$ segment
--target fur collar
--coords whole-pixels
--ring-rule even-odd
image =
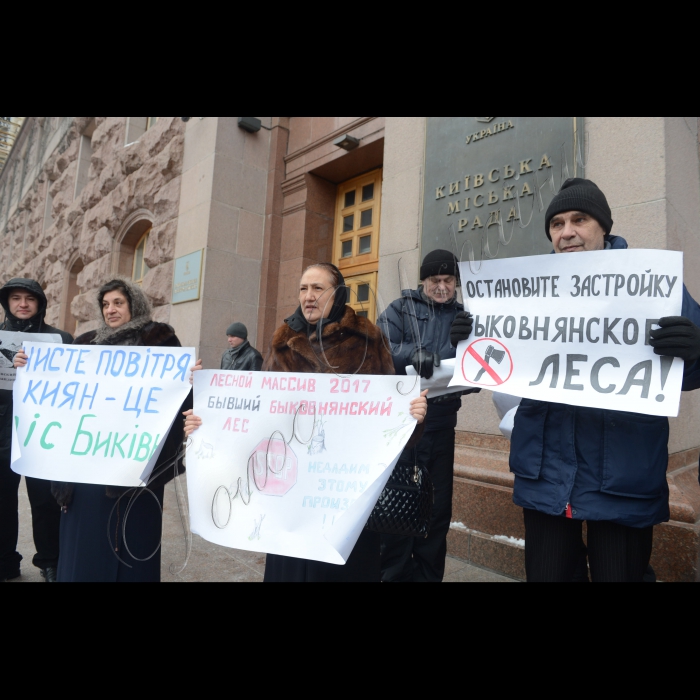
[[[174,329],[167,324],[154,322],[150,322],[137,333],[137,338],[138,342],[127,344],[145,347],[176,347],[180,344],[176,337]],[[113,342],[101,343],[97,341],[97,331],[92,331],[78,337],[75,341],[75,345],[91,345],[114,344]]]
[[[94,341],[96,345],[134,346],[139,345],[140,336],[145,327],[152,323],[150,315],[133,319],[126,324],[116,329],[112,329],[105,325],[96,331]]]
[[[340,322],[328,324],[322,331],[322,351],[316,333],[308,337],[305,333],[293,331],[286,323],[276,331],[272,343],[272,354],[267,367],[276,366],[278,371],[310,372],[321,373],[336,371],[342,373],[358,372],[358,361],[362,364],[366,374],[394,374],[394,369],[390,354],[382,347],[386,342],[379,328],[363,317],[358,316],[351,307],[347,307]]]
[[[378,341],[382,336],[380,329],[365,318],[357,315],[353,309],[348,306],[340,322],[324,325],[322,336],[324,341],[339,333],[346,333],[358,336],[367,337],[372,341]],[[293,330],[285,323],[274,335],[272,343],[274,349],[281,349],[285,346],[291,347],[299,337],[308,343],[318,342],[317,333],[313,333],[309,338],[305,333],[300,333]]]

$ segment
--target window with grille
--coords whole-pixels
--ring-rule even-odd
[[[334,245],[334,262],[342,272],[350,289],[350,304],[356,312],[376,323],[376,293],[378,276],[381,202],[382,170],[378,170],[347,182],[339,186],[337,200]]]

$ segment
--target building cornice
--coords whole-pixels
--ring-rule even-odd
[[[321,146],[331,142],[344,135],[350,133],[354,130],[378,118],[376,117],[360,117],[354,121],[317,140],[294,152],[286,156],[284,160],[288,164],[314,150]]]

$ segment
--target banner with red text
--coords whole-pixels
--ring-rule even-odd
[[[196,431],[188,448],[187,478],[192,531],[210,542],[231,548],[281,555],[341,565],[347,561],[372,511],[417,423],[410,415],[410,402],[420,396],[420,382],[399,382],[396,377],[354,376],[347,378],[325,374],[292,374],[203,371],[195,373],[194,413],[203,419],[203,427]]]

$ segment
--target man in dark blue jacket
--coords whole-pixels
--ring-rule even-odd
[[[22,557],[16,550],[18,542],[18,493],[21,477],[11,470],[11,453],[13,406],[13,395],[11,391],[0,390],[0,583],[19,578]],[[51,493],[51,482],[26,477],[27,492],[31,506],[34,541],[37,552],[32,563],[40,569],[44,582],[55,583],[59,552],[60,508]],[[47,299],[40,285],[34,280],[16,278],[10,281],[0,291],[0,304],[5,312],[5,321],[0,330],[25,333],[60,335],[64,344],[71,344],[73,340],[71,335],[46,324]]]
[[[518,410],[512,440],[510,465],[515,477],[514,503],[524,508],[526,531],[526,563],[528,582],[573,582],[581,556],[583,522],[588,521],[588,555],[593,582],[642,582],[649,566],[653,544],[653,527],[670,519],[669,490],[667,481],[669,422],[667,418],[558,404],[524,399]],[[624,239],[610,235],[613,226],[612,213],[604,194],[590,180],[569,179],[550,205],[546,218],[546,231],[556,254],[628,248]],[[680,357],[686,362],[684,390],[700,387],[700,308],[684,288],[682,316],[660,320],[660,329],[652,332],[651,344],[658,355]]]
[[[459,282],[459,261],[449,251],[437,250],[426,256],[421,269],[421,284],[417,291],[405,290],[401,298],[390,305],[381,317],[378,324],[390,341],[397,375],[406,375],[406,368],[412,366],[423,379],[431,379],[442,361],[455,358],[458,341],[471,335],[473,320],[457,300],[457,286]],[[444,577],[447,549],[447,540],[452,514],[455,432],[462,394],[474,391],[466,391],[430,400],[424,435],[416,449],[418,462],[429,469],[435,490],[435,502],[429,537],[425,539],[383,536],[382,567],[384,582],[419,582],[440,583]]]

